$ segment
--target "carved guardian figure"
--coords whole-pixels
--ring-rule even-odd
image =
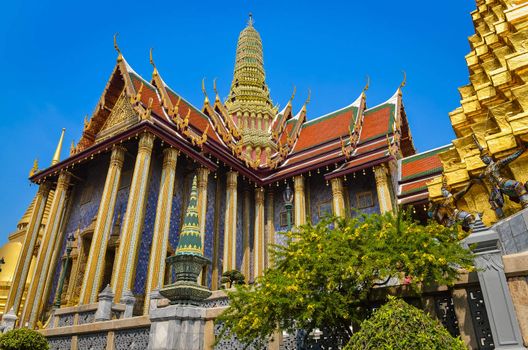
[[[513,201],[522,205],[523,208],[528,208],[528,193],[526,184],[524,184],[514,179],[509,179],[502,176],[501,171],[504,167],[516,159],[524,153],[527,147],[521,142],[521,149],[510,155],[502,159],[495,161],[483,147],[479,143],[474,134],[473,136],[474,140],[480,152],[480,159],[486,164],[486,168],[479,176],[480,179],[487,180],[492,186],[489,201],[493,210],[500,219],[504,216],[502,208],[504,204],[504,195],[506,195]]]

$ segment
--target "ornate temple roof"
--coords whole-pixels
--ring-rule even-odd
[[[108,151],[111,144],[122,141],[144,130],[148,130],[167,143],[177,148],[202,165],[214,171],[222,164],[231,167],[261,186],[322,167],[332,166],[332,171],[326,174],[327,179],[353,172],[394,159],[408,156],[415,153],[402,100],[401,87],[386,101],[372,108],[367,108],[367,96],[364,90],[345,107],[316,118],[309,118],[309,97],[298,112],[294,113],[292,106],[293,94],[285,107],[279,112],[272,104],[266,83],[262,54],[262,43],[251,18],[246,28],[240,33],[233,81],[230,93],[224,104],[216,94],[213,104],[208,98],[204,87],[205,100],[202,108],[194,107],[163,80],[151,54],[150,59],[154,69],[150,80],[145,79],[131,68],[116,45],[118,53],[117,62],[104,91],[92,115],[85,123],[81,139],[72,150],[70,157],[49,168],[35,174],[31,179],[37,182],[48,176],[55,176],[59,168],[72,166],[90,158],[93,154]]]
[[[398,165],[399,170],[398,187],[398,193],[397,195],[399,204],[407,204],[427,201],[429,195],[427,187],[427,183],[437,176],[442,173],[443,168],[439,154],[449,149],[453,145],[447,145],[410,156],[399,160]]]

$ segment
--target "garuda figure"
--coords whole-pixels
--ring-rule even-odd
[[[510,155],[502,159],[496,161],[482,148],[474,134],[473,136],[474,140],[480,152],[480,159],[486,164],[486,168],[479,176],[480,179],[487,180],[491,187],[491,191],[489,201],[497,216],[501,218],[504,216],[502,208],[504,204],[504,195],[506,195],[513,201],[521,204],[523,208],[528,208],[528,194],[527,185],[513,179],[504,178],[501,174],[501,170],[502,168],[516,159],[525,152],[526,148],[524,144],[521,141],[521,149]]]
[[[456,205],[457,201],[467,193],[473,184],[473,180],[463,189],[453,194],[447,189],[447,184],[444,177],[441,191],[443,197],[440,201],[431,204],[428,213],[430,217],[434,219],[439,223],[447,227],[450,227],[456,223],[460,223],[465,231],[468,231],[471,227],[475,220],[475,216],[465,211],[458,209]]]

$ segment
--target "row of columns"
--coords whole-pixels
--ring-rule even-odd
[[[129,292],[133,287],[139,244],[143,227],[153,146],[155,137],[149,133],[143,133],[140,137],[120,242],[111,283],[115,296],[115,302],[119,302],[124,293]],[[48,219],[37,258],[21,320],[33,327],[44,307],[49,294],[50,283],[64,238],[61,226],[65,210],[70,179],[69,173],[63,171],[59,176]],[[112,150],[111,157],[96,221],[80,295],[80,304],[96,303],[104,276],[105,256],[112,224],[126,149],[116,144]],[[162,286],[165,273],[165,256],[167,251],[178,151],[167,147],[163,152],[163,164],[151,252],[149,260],[145,297],[145,306],[149,306],[149,296],[151,291]],[[18,313],[29,269],[50,188],[47,182],[39,187],[33,212],[28,225],[27,233],[17,266],[17,270],[6,304],[6,312],[12,308]],[[273,192],[265,193],[264,188],[255,188],[253,255],[253,277],[261,276],[268,263],[267,245],[274,242]],[[223,271],[236,269],[237,239],[238,172],[229,171],[226,180],[226,199],[224,232]],[[300,175],[294,177],[294,225],[300,226],[306,223],[305,178]],[[207,189],[209,170],[198,168],[198,207],[202,235],[205,235],[205,220],[207,209]],[[374,169],[381,212],[392,210],[387,172],[385,168],[379,167]],[[249,221],[250,201],[248,191],[244,196],[244,212],[243,271],[249,278]],[[345,215],[343,184],[341,177],[331,180],[334,214]]]

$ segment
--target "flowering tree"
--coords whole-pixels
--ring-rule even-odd
[[[423,226],[413,220],[407,212],[396,215],[386,214],[361,215],[355,218],[326,217],[316,225],[307,224],[294,231],[285,233],[287,243],[283,246],[273,246],[271,250],[274,266],[267,270],[252,286],[238,285],[236,291],[229,292],[230,305],[217,321],[222,324],[224,332],[220,334],[219,339],[233,334],[244,343],[267,342],[277,329],[290,331],[304,330],[305,335],[317,328],[323,329],[339,344],[346,344],[352,335],[351,325],[360,323],[368,314],[368,304],[373,298],[373,291],[386,285],[391,280],[406,281],[413,290],[419,293],[423,284],[453,285],[461,268],[472,269],[472,254],[458,243],[458,229],[454,227],[449,228],[433,223]]]

